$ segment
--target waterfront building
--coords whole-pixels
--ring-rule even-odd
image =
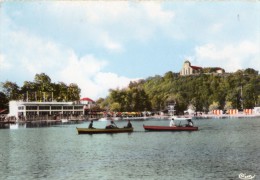
[[[84,98],[79,101],[75,102],[36,102],[14,101],[10,101],[9,104],[9,115],[7,116],[12,116],[16,118],[17,119],[32,119],[32,117],[47,117],[51,119],[56,119],[56,117],[62,118],[65,117],[65,118],[73,116],[76,117],[85,115],[85,109],[89,109],[95,105],[94,101],[88,98]]]

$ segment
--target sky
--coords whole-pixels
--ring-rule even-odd
[[[227,72],[234,72],[240,69],[252,68],[260,72],[260,2],[256,0],[246,1],[176,1],[172,0],[158,1],[112,1],[0,1],[0,82],[10,81],[22,86],[25,81],[34,81],[35,74],[46,73],[54,83],[63,82],[67,84],[76,83],[81,90],[81,97],[88,97],[96,100],[101,97],[105,98],[109,93],[109,89],[123,88],[128,86],[129,82],[158,75],[162,76],[167,72],[171,71],[177,73],[181,71],[184,61],[189,60],[191,65],[205,67],[221,67]]]

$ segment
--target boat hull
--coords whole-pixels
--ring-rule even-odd
[[[100,129],[96,128],[98,129],[94,128],[96,129],[84,128],[76,128],[78,132],[78,134],[94,134],[109,133],[120,133],[133,132],[133,128],[120,128],[104,129]]]
[[[143,127],[145,130],[152,131],[197,131],[198,129],[198,127],[194,127],[178,126],[174,127],[166,126],[147,126],[143,125]]]

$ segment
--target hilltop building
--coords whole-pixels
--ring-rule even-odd
[[[221,74],[225,73],[225,70],[219,67],[211,67],[203,68],[199,66],[192,66],[190,62],[187,60],[186,60],[183,65],[182,70],[181,68],[180,74],[181,76],[194,75],[203,73],[204,74],[211,74],[215,73],[217,74]]]
[[[191,66],[191,63],[189,61],[185,61],[182,69],[180,73],[180,75],[186,76],[184,75],[190,75],[197,74],[201,72],[203,68],[198,66]]]

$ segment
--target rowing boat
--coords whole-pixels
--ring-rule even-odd
[[[114,128],[108,129],[92,128],[76,128],[78,132],[78,134],[93,134],[108,133],[120,133],[133,132],[133,128]]]
[[[149,126],[143,125],[143,127],[145,130],[152,131],[197,131],[198,129],[198,127],[194,127],[180,126],[171,127],[169,126]]]

